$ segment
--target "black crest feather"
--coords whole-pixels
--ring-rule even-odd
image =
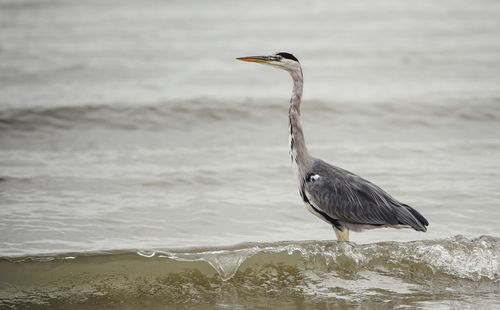
[[[289,53],[285,52],[281,52],[276,54],[284,58],[292,60],[299,62],[297,58],[293,55]]]

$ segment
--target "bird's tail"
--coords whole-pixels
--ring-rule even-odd
[[[429,223],[425,217],[416,210],[413,208],[405,204],[402,204],[403,207],[410,212],[413,217],[416,221],[410,221],[413,223],[404,223],[408,225],[409,225],[416,230],[425,232],[428,229],[426,228],[429,224]]]

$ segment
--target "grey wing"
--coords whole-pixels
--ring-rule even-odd
[[[345,223],[361,225],[407,225],[419,231],[426,231],[427,221],[423,216],[410,206],[400,203],[376,185],[350,172],[330,165],[322,161],[317,160],[303,182],[303,191],[306,199],[317,209],[332,219]]]

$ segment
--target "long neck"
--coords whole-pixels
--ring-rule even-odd
[[[292,96],[290,100],[289,114],[290,144],[290,153],[291,159],[298,167],[298,175],[301,179],[305,177],[305,172],[311,161],[311,159],[306,146],[303,132],[300,120],[300,107],[303,90],[303,77],[301,69],[290,72],[293,80],[293,85]]]

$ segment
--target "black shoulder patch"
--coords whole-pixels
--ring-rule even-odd
[[[283,57],[284,58],[292,60],[299,62],[297,58],[291,54],[286,52],[281,52],[276,54],[279,55]]]
[[[306,183],[317,181],[315,180],[319,179],[319,175],[318,175],[314,173],[308,173],[304,179]]]

